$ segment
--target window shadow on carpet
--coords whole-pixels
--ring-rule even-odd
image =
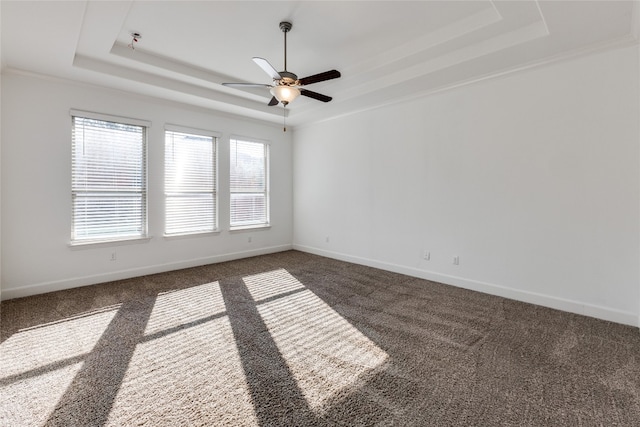
[[[331,426],[354,425],[540,425],[605,424],[634,425],[640,418],[640,339],[632,328],[490,296],[374,269],[293,251],[201,267],[17,300],[2,302],[2,340],[0,344],[1,425],[65,425],[70,426],[135,425]]]

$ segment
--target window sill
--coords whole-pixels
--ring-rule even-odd
[[[67,245],[73,250],[77,250],[93,248],[105,247],[109,247],[134,244],[148,243],[152,238],[152,236],[145,237],[115,240],[109,240],[78,242],[72,242]]]
[[[240,232],[250,230],[268,229],[271,228],[271,224],[259,224],[255,225],[250,225],[244,226],[230,227],[229,231],[232,233],[235,232]]]
[[[166,240],[175,240],[193,238],[206,237],[215,236],[220,234],[220,230],[218,229],[213,231],[207,232],[190,233],[176,234],[166,234],[162,237]]]

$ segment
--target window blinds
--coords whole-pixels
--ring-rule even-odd
[[[216,137],[198,135],[167,130],[165,136],[165,235],[201,233],[214,231],[217,227],[216,162]]]
[[[146,127],[83,117],[72,116],[72,242],[106,241],[142,237],[146,236],[146,156],[145,141]]]
[[[268,205],[269,207],[268,192],[268,145],[264,143],[231,139],[230,145],[230,227],[237,227],[261,225],[269,224]]]

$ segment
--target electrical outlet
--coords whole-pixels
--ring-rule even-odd
[[[326,236],[325,241],[327,243],[331,242],[330,241],[330,240],[329,236]]]
[[[251,243],[252,242],[252,238],[250,235],[247,240],[248,243]]]
[[[117,256],[116,252],[112,252],[111,255],[110,260],[112,261],[116,261],[117,257]]]
[[[453,265],[459,265],[459,256],[454,256],[453,259]]]
[[[424,250],[423,255],[423,259],[428,261],[429,259],[430,261],[430,252],[426,250]]]

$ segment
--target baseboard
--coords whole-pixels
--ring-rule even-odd
[[[314,254],[357,264],[368,266],[411,276],[484,293],[564,311],[636,327],[640,327],[640,320],[638,314],[561,298],[543,294],[515,289],[495,284],[478,281],[456,276],[448,275],[381,261],[321,249],[302,245],[294,244],[293,249]]]
[[[290,250],[294,247],[289,244],[251,250],[180,261],[137,268],[122,270],[101,274],[71,278],[34,284],[26,286],[11,288],[3,288],[1,294],[2,300],[7,300],[90,285],[142,276],[193,267],[245,258]]]

